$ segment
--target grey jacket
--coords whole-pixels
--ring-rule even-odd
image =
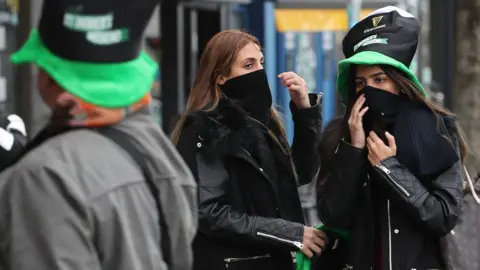
[[[0,175],[0,247],[1,269],[35,270],[140,270],[167,269],[159,245],[161,237],[155,203],[139,168],[127,152],[107,138],[91,130],[76,130],[56,136],[31,151],[16,164]],[[127,133],[147,151],[146,155],[152,162],[151,172],[159,186],[160,196],[170,235],[174,270],[190,270],[193,263],[191,246],[197,227],[197,209],[196,184],[192,175],[166,136],[147,115],[135,115],[118,124],[117,128]]]

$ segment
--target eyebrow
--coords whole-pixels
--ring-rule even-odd
[[[383,72],[379,72],[374,74],[373,74],[369,76],[370,78],[375,77],[379,75],[385,75],[385,73]],[[354,79],[364,79],[364,77],[357,77]]]
[[[249,61],[256,61],[256,58],[252,57],[248,57],[250,58],[247,58],[242,61],[243,63]],[[264,57],[263,57],[259,60],[262,61],[264,60]]]

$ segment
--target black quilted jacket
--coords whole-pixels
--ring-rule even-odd
[[[300,110],[291,105],[291,109],[295,125],[295,135],[291,156],[284,154],[279,147],[272,147],[265,143],[265,136],[252,120],[248,119],[239,107],[224,99],[214,111],[193,113],[188,119],[177,147],[198,181],[199,212],[199,230],[193,245],[194,253],[195,269],[215,270],[220,269],[293,269],[294,265],[291,251],[297,251],[302,247],[303,225],[303,215],[296,185],[310,182],[314,177],[319,166],[319,156],[316,150],[321,128],[321,109],[316,95],[311,95],[312,108]],[[276,164],[270,168],[275,170],[273,178],[257,157],[262,156],[268,161],[276,160]],[[295,163],[297,175],[293,172],[291,160]],[[262,148],[266,150],[259,153]]]

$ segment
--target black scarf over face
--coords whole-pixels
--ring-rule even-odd
[[[365,94],[366,101],[364,106],[370,107],[363,119],[364,129],[367,135],[372,129],[388,145],[385,134],[386,130],[395,137],[397,148],[396,157],[400,163],[406,166],[415,176],[420,177],[429,175],[440,172],[449,168],[460,159],[451,141],[446,138],[451,138],[451,130],[448,130],[444,117],[440,116],[440,122],[433,112],[423,103],[409,100],[407,96],[402,94],[398,95],[393,94],[381,89],[367,86],[358,93],[357,98],[361,93]]]
[[[385,133],[385,131],[392,133],[396,122],[398,112],[404,98],[403,96],[396,95],[386,91],[369,86],[366,86],[356,94],[356,99],[363,94],[366,99],[363,108],[368,106],[369,108],[363,118],[363,123],[364,129],[367,134],[372,130],[387,144]]]
[[[223,93],[226,97],[238,103],[247,114],[253,118],[259,121],[267,127],[270,114],[270,109],[272,105],[272,97],[266,73],[263,68],[260,70],[249,73],[227,80],[224,85],[221,86]]]

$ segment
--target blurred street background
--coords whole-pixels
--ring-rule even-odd
[[[288,110],[289,94],[278,82],[276,74],[286,71],[295,71],[306,80],[312,92],[324,92],[323,117],[325,123],[334,117],[343,113],[343,108],[335,90],[336,70],[337,62],[342,59],[341,40],[349,27],[375,9],[388,5],[398,6],[415,15],[422,23],[421,39],[415,59],[411,67],[428,90],[430,98],[458,114],[468,137],[473,153],[480,155],[480,0],[271,0],[164,0],[151,20],[146,33],[144,47],[160,65],[152,94],[154,98],[153,113],[159,123],[168,134],[183,111],[196,71],[198,60],[207,41],[218,31],[234,28],[243,29],[258,37],[263,45],[266,69],[275,100],[283,114],[290,141],[293,134],[291,116]],[[15,67],[9,63],[9,56],[24,41],[40,15],[42,0],[0,0],[0,110],[17,113],[23,117],[32,136],[43,126],[49,114],[39,97],[35,88],[35,69],[30,66]],[[314,185],[300,188],[305,214],[310,224],[319,224],[315,215]],[[476,174],[480,166],[472,157],[468,165],[471,174]]]

